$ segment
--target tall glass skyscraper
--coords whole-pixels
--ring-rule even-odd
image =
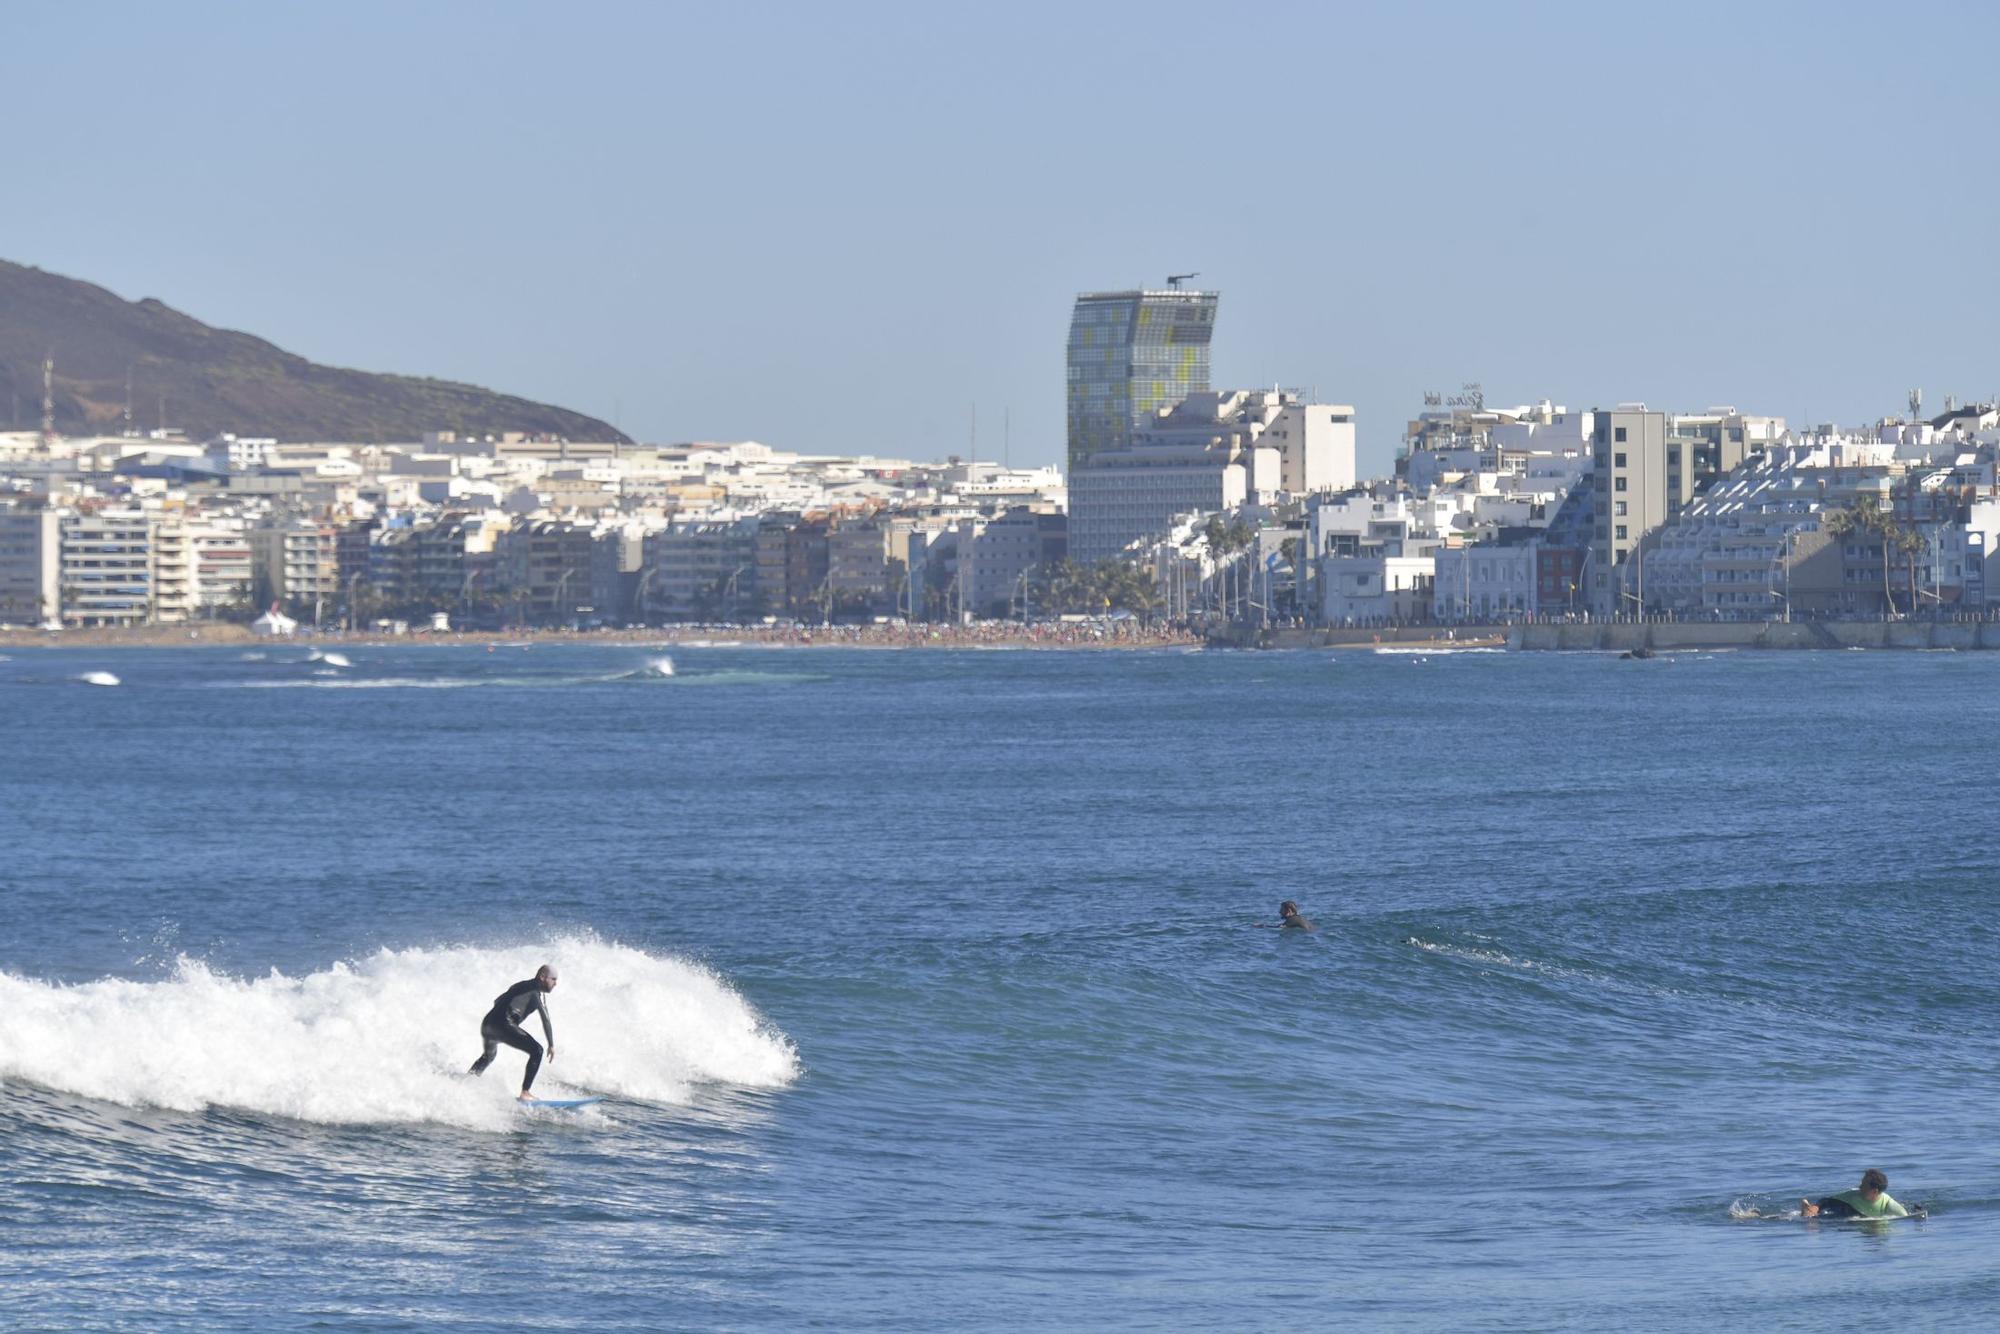
[[[1178,289],[1083,293],[1076,300],[1068,342],[1067,371],[1068,462],[1072,470],[1083,465],[1098,451],[1129,444],[1134,428],[1187,395],[1210,389],[1210,345],[1219,293]]]

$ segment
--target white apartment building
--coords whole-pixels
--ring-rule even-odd
[[[1374,554],[1325,558],[1320,565],[1321,612],[1326,624],[1336,626],[1393,622],[1420,622],[1430,620],[1434,605],[1435,564],[1432,555],[1412,556]]]
[[[1452,533],[1469,533],[1473,526],[1474,497],[1466,492],[1441,491],[1425,496],[1394,494],[1381,496],[1359,491],[1325,499],[1308,507],[1307,526],[1311,556],[1355,555],[1370,547],[1386,547],[1391,555],[1420,554]]]
[[[1826,515],[1868,501],[1925,538],[1925,549],[1912,555],[1888,552],[1895,594],[1908,611],[1907,579],[1916,575],[1918,605],[1984,606],[2000,550],[2000,503],[1993,499],[1993,446],[1968,442],[1955,434],[1902,429],[1908,424],[1892,423],[1868,440],[1830,432],[1766,447],[1711,485],[1629,563],[1623,590],[1654,608],[1735,617],[1779,616],[1786,612],[1880,610],[1884,588],[1881,538],[1860,532],[1837,541],[1825,530]]]
[[[241,519],[210,517],[190,519],[189,525],[194,554],[199,603],[205,611],[212,612],[248,600],[255,587],[254,565],[250,544]]]
[[[206,443],[205,452],[212,462],[231,471],[255,471],[266,466],[268,452],[278,444],[274,437],[242,437],[225,433]]]
[[[66,515],[61,527],[61,614],[64,624],[75,627],[129,626],[147,623],[152,611],[152,517],[138,509],[110,509]]]
[[[1509,408],[1461,407],[1424,413],[1409,423],[1398,469],[1414,491],[1426,492],[1445,482],[1452,475],[1478,472],[1511,473],[1533,472],[1537,459],[1589,456],[1595,415],[1588,411],[1573,411],[1547,401]]]
[[[192,528],[183,514],[162,514],[154,520],[151,536],[151,620],[160,623],[179,623],[198,618],[202,605],[197,549]]]
[[[1169,531],[1175,519],[1183,514],[1224,512],[1247,503],[1268,504],[1279,495],[1341,490],[1354,483],[1354,416],[1351,406],[1303,403],[1296,394],[1237,390],[1193,393],[1135,432],[1128,446],[1097,450],[1069,479],[1070,545],[1073,560],[1092,565]]]
[[[979,616],[1005,608],[1018,609],[1026,596],[1026,585],[1066,557],[1066,515],[1051,509],[1034,509],[1021,505],[987,522],[965,552],[970,567],[968,605]]]
[[[314,520],[275,517],[249,530],[255,584],[263,594],[280,601],[301,602],[335,598],[340,594],[336,528]]]
[[[1433,551],[1435,574],[1433,615],[1441,621],[1491,621],[1540,612],[1539,573],[1540,542],[1530,541],[1513,545],[1481,544],[1442,547]]]

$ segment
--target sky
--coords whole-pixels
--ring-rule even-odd
[[[1187,270],[1222,294],[1212,355],[1216,387],[1294,386],[1356,407],[1363,474],[1383,472],[1425,392],[1481,382],[1488,404],[1717,406],[1853,425],[1901,411],[1913,386],[1931,407],[2000,392],[1992,309],[2000,275],[2000,82],[1991,74],[2000,10],[1989,4],[973,4],[366,3],[318,6],[185,3],[0,6],[11,127],[0,256],[166,303],[331,364],[463,380],[593,413],[643,440],[754,439],[798,451],[1059,462],[1064,456],[1064,340],[1076,292],[1150,285]]]

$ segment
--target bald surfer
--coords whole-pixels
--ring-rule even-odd
[[[533,978],[516,983],[499,996],[481,1022],[480,1033],[484,1046],[482,1055],[470,1068],[469,1074],[480,1076],[495,1058],[499,1044],[504,1044],[525,1052],[528,1057],[519,1099],[532,1102],[531,1089],[542,1062],[543,1048],[520,1026],[530,1013],[538,1013],[547,1043],[547,1056],[553,1063],[556,1051],[546,997],[556,986],[558,978],[555,967],[544,963]]]

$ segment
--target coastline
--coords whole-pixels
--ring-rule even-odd
[[[720,647],[926,649],[994,648],[1092,651],[1203,647],[1205,641],[1196,634],[1163,628],[1145,629],[1130,621],[1029,626],[1001,623],[961,626],[924,624],[793,627],[729,627],[667,626],[639,629],[413,632],[397,636],[377,632],[330,630],[283,637],[262,636],[237,623],[72,629],[55,632],[23,629],[0,631],[0,652],[34,649],[87,648],[188,648],[282,644],[320,645],[393,644],[399,647],[510,645],[598,644],[655,647]]]

